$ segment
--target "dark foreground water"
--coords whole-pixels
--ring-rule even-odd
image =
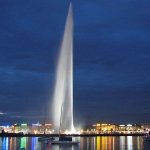
[[[4,138],[0,138],[0,150],[150,150],[150,141],[143,141],[143,137],[137,136],[98,136],[96,137],[76,137],[75,141],[76,140],[80,141],[81,142],[77,145],[72,146],[64,145],[59,146],[57,145],[53,145],[47,144],[43,142],[38,142],[38,138],[36,137],[22,137]]]

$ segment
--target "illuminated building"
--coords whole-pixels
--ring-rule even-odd
[[[129,124],[125,125],[119,125],[119,130],[120,132],[129,134],[130,133],[140,133],[141,131],[141,126],[137,124]]]
[[[42,133],[43,134],[44,133],[44,129],[42,125],[43,124],[37,123],[36,124],[32,124],[30,128],[31,128],[30,132],[31,131],[30,133],[34,134],[38,134]]]
[[[141,128],[144,132],[149,133],[150,131],[150,123],[143,123],[145,124],[141,124]]]
[[[91,126],[92,125],[83,127],[85,128],[80,129],[80,133],[79,134],[115,134],[130,134],[139,133],[137,134],[149,133],[150,131],[150,124],[119,124],[121,125],[106,123],[98,123]],[[54,132],[53,125],[49,123],[42,124],[38,123],[34,124],[25,124],[27,123],[17,124],[18,123],[11,125],[0,126],[0,133],[15,133],[32,134],[53,134]],[[66,132],[65,133],[66,135]]]
[[[45,132],[46,134],[50,134],[54,132],[53,128],[51,127],[53,127],[52,124],[45,124]]]
[[[116,132],[114,131],[118,130],[118,126],[114,124],[98,123],[96,125],[92,125],[96,127],[95,128],[97,133],[107,133]]]

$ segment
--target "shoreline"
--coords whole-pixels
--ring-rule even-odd
[[[132,133],[128,134],[118,133],[104,133],[106,134],[102,133],[104,134],[71,134],[65,135],[67,134],[61,134],[62,136],[66,136],[81,137],[89,137],[104,136],[144,136],[147,134],[143,133]],[[0,137],[59,137],[59,134],[31,134],[15,133],[0,133]]]

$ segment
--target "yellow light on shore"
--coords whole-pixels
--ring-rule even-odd
[[[37,130],[34,130],[34,134],[37,134]]]

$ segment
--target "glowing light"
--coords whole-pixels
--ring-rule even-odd
[[[27,124],[21,124],[21,126],[27,126]]]
[[[106,126],[108,124],[102,124],[102,126]]]
[[[20,149],[24,149],[22,148],[26,149],[27,145],[27,139],[28,138],[24,137],[22,139],[21,137]]]
[[[41,126],[43,125],[38,123],[36,124],[32,124],[32,126]]]
[[[37,130],[34,130],[34,134],[37,134]]]
[[[120,148],[121,150],[125,150],[125,137],[124,136],[120,136]]]
[[[71,3],[69,9],[69,10],[66,22],[63,38],[61,44],[59,57],[57,66],[56,79],[55,83],[53,99],[52,110],[54,127],[56,128],[56,131],[59,130],[60,122],[60,117],[62,121],[63,120],[61,124],[61,129],[64,130],[68,129],[69,130],[73,132],[74,132],[73,117],[73,23],[72,8]],[[61,111],[62,109],[62,113]]]
[[[68,134],[66,135],[71,134],[68,130],[67,130],[66,129],[65,134]]]
[[[132,127],[132,125],[130,124],[128,124],[127,127]]]
[[[45,126],[52,126],[52,124],[45,124]]]
[[[101,145],[100,141],[100,137],[98,137],[100,136],[96,137],[96,140],[97,150],[100,150],[100,145]]]
[[[81,132],[82,131],[74,131],[76,130],[72,131],[74,132],[67,130],[63,133],[67,135],[74,134],[79,134],[80,136]]]
[[[132,136],[127,136],[127,149],[129,150],[133,150],[133,145]]]
[[[7,150],[8,150],[8,136],[6,139],[5,137],[2,143],[2,149]]]
[[[125,127],[125,125],[118,125],[121,127]]]

